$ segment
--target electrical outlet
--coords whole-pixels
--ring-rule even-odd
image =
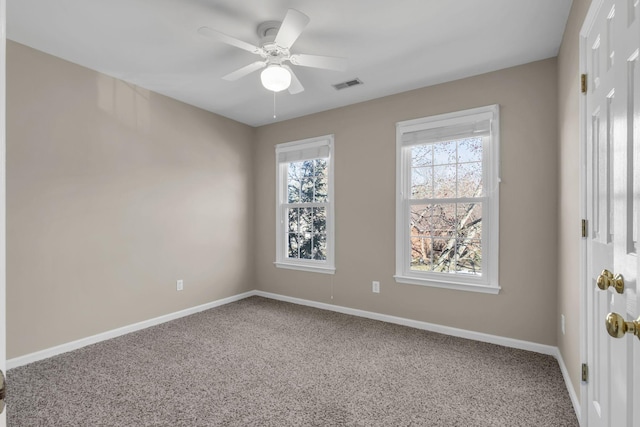
[[[380,293],[380,282],[378,281],[373,281],[372,284],[372,292],[375,293]]]
[[[562,313],[561,315],[561,329],[563,336],[565,333],[565,317]]]
[[[183,289],[183,280],[177,280],[177,291],[182,291]]]

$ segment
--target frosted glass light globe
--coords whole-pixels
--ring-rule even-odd
[[[288,88],[291,82],[291,73],[286,69],[279,65],[272,64],[261,72],[261,81],[264,87],[269,90],[275,92],[279,92]]]

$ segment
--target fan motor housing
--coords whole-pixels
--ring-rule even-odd
[[[260,39],[260,46],[263,50],[265,54],[261,55],[272,64],[280,64],[289,58],[290,54],[288,49],[280,47],[275,43],[275,39],[281,26],[281,21],[267,21],[259,24],[256,31]]]

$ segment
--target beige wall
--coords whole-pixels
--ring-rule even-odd
[[[7,57],[7,357],[11,358],[253,289],[253,258],[250,241],[253,231],[253,199],[251,171],[254,129],[64,61],[9,41]],[[185,291],[176,292],[176,279],[184,279]]]
[[[574,279],[578,269],[573,224],[580,218],[571,198],[577,198],[577,98],[577,34],[588,0],[575,1],[558,63],[554,58],[253,129],[8,41],[8,308],[8,358],[17,356],[255,288],[266,291],[561,347],[577,390],[579,312],[577,282],[557,278]],[[500,292],[499,296],[399,284],[394,282],[395,122],[495,103],[501,105],[502,145]],[[331,133],[336,135],[336,195],[337,271],[334,276],[274,268],[275,144]],[[567,315],[567,336],[558,333],[558,313]],[[371,280],[381,280],[381,294],[371,293]],[[185,279],[185,292],[175,292],[175,279]],[[558,134],[561,139],[558,177]]]
[[[526,65],[426,88],[257,128],[254,160],[256,205],[259,213],[256,217],[256,278],[259,289],[276,293],[502,336],[556,346],[557,305],[557,134],[557,59],[549,59]],[[498,296],[401,284],[394,282],[395,178],[395,122],[486,105],[495,103],[501,106],[502,174],[500,200],[500,284],[503,288]],[[325,134],[335,134],[336,240],[336,272],[335,276],[278,269],[273,264],[275,257],[275,169],[274,148],[276,144]],[[381,294],[372,294],[371,280],[381,280]]]
[[[558,316],[565,315],[565,336],[558,327],[558,346],[570,375],[574,390],[580,396],[580,315],[581,311],[579,282],[580,272],[580,195],[579,155],[580,151],[579,130],[580,75],[579,62],[579,33],[590,4],[590,0],[573,0],[571,11],[558,57],[558,93],[559,139],[558,153],[559,165],[559,224],[558,243],[559,251]]]

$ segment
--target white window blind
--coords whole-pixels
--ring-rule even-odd
[[[465,123],[457,125],[427,129],[418,131],[404,133],[402,136],[402,145],[406,147],[414,145],[431,144],[436,142],[449,141],[468,138],[475,138],[485,136],[489,136],[491,132],[491,120],[482,120],[475,123]]]
[[[325,143],[319,143],[304,147],[285,147],[277,149],[278,163],[288,163],[321,158],[328,158],[330,154],[330,146]]]

